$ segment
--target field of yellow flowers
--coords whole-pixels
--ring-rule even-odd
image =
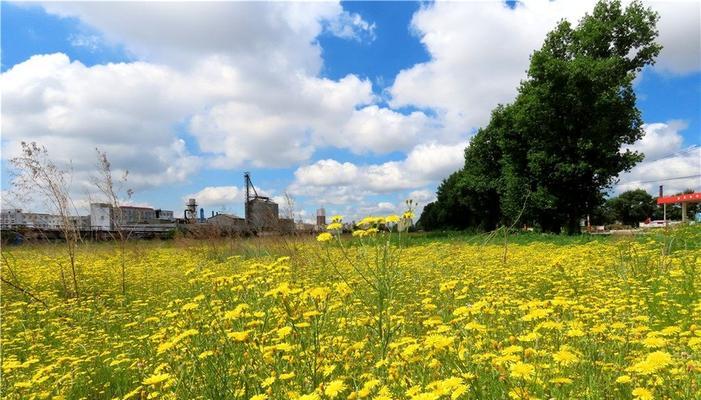
[[[688,228],[634,238],[591,240],[530,240],[506,245],[500,240],[407,240],[404,244],[387,233],[372,232],[341,240],[333,235],[272,245],[249,253],[207,243],[138,243],[129,247],[126,263],[126,294],[121,293],[121,253],[106,244],[84,244],[78,254],[80,298],[62,297],[59,272],[61,249],[52,245],[4,248],[3,277],[30,289],[46,306],[8,285],[2,287],[2,398],[17,399],[373,399],[701,399],[701,230]]]

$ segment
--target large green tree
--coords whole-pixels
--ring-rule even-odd
[[[443,183],[441,190],[459,195],[462,191],[446,185],[466,182],[472,196],[452,201],[471,210],[482,209],[493,201],[483,198],[488,194],[496,196],[499,205],[496,220],[508,224],[516,221],[533,222],[545,231],[559,232],[563,226],[570,234],[579,232],[581,218],[594,211],[604,200],[603,194],[622,171],[627,171],[642,159],[643,155],[623,148],[641,138],[643,134],[641,118],[632,84],[635,77],[644,67],[653,63],[661,48],[656,41],[658,14],[636,1],[624,8],[619,1],[602,1],[574,27],[564,20],[548,34],[542,47],[533,53],[526,79],[521,83],[516,100],[511,104],[496,109],[488,126],[477,133],[470,145],[486,141],[490,146],[482,146],[491,154],[468,157],[471,153],[469,147],[466,153],[466,167],[457,174],[468,176],[464,180],[454,179]],[[447,212],[439,196],[431,211]]]
[[[621,151],[623,145],[632,144],[643,136],[642,121],[632,85],[635,76],[644,67],[653,63],[661,48],[655,41],[657,14],[637,1],[623,9],[619,1],[602,1],[574,28],[566,21],[560,22],[556,29],[549,33],[542,48],[532,55],[527,80],[522,83],[517,99],[513,105],[513,128],[502,141],[507,189],[505,196],[505,209],[513,215],[514,205],[522,202],[527,193],[535,203],[534,216],[545,230],[558,231],[563,224],[569,233],[579,232],[580,219],[603,201],[602,192],[612,184],[620,172],[630,170],[644,155],[629,150]]]

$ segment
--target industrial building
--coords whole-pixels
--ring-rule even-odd
[[[10,209],[0,211],[0,224],[3,229],[22,227],[26,227],[38,229],[59,229],[62,224],[61,219],[59,216],[44,213],[26,213],[19,209]]]
[[[121,224],[129,224],[146,223],[156,219],[156,214],[154,209],[145,207],[124,206],[120,206],[117,211],[117,218]]]
[[[237,233],[242,233],[247,231],[247,227],[245,219],[238,217],[234,215],[221,213],[218,213],[207,219],[206,223],[216,227],[226,232]]]
[[[90,203],[89,215],[69,217],[70,221],[82,232],[90,233],[94,237],[104,237],[117,230],[128,230],[135,233],[163,233],[178,229],[184,232],[201,233],[213,229],[222,234],[245,234],[264,235],[319,231],[326,226],[325,211],[322,207],[317,212],[316,224],[296,223],[292,218],[280,218],[278,204],[269,197],[259,194],[251,181],[250,173],[246,172],[244,178],[246,193],[244,219],[230,214],[212,212],[212,216],[205,219],[204,209],[198,207],[197,200],[193,198],[188,199],[181,218],[175,218],[174,212],[169,210],[155,209],[150,207],[126,206],[113,207],[110,203]],[[8,230],[22,228],[47,231],[61,231],[62,221],[60,216],[42,213],[26,213],[19,209],[10,209],[1,211],[1,229]]]
[[[275,233],[290,233],[295,231],[295,223],[293,219],[283,218],[279,218],[279,206],[268,197],[264,196],[258,194],[251,180],[249,172],[244,172],[244,181],[246,190],[245,211],[245,219],[248,230],[256,234]]]
[[[89,227],[93,230],[112,230],[123,227],[141,224],[175,224],[174,211],[155,209],[148,207],[120,206],[115,210],[111,204],[103,203],[90,203],[90,217]]]
[[[103,231],[110,231],[122,227],[129,227],[140,224],[147,225],[170,225],[174,227],[173,211],[156,209],[145,207],[121,206],[116,210],[108,203],[90,203],[90,214],[85,216],[71,216],[67,218],[78,229],[82,231],[94,230]],[[63,225],[61,216],[44,213],[38,213],[24,212],[20,209],[10,209],[0,211],[0,228],[5,229],[23,228],[45,230],[60,230]]]

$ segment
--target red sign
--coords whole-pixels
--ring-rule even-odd
[[[671,204],[676,203],[691,202],[695,203],[697,202],[701,202],[701,193],[689,193],[691,194],[686,194],[671,196],[659,197],[657,200],[657,204]]]

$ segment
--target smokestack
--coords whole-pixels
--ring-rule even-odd
[[[326,225],[325,214],[325,210],[322,206],[322,208],[317,209],[316,221],[316,225],[319,226],[324,226]]]

